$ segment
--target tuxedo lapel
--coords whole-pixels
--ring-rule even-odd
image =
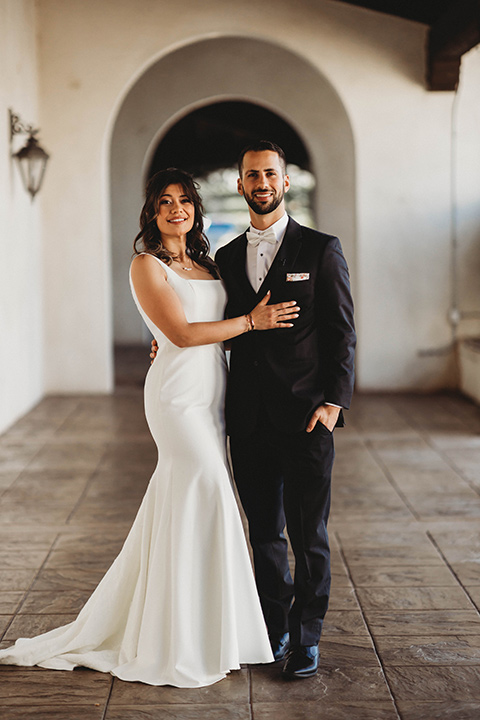
[[[260,298],[264,296],[266,292],[278,282],[283,280],[285,276],[294,266],[297,257],[302,245],[302,235],[300,225],[290,218],[283,240],[271,266],[257,294]]]

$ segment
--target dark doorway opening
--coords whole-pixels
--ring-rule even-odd
[[[216,169],[235,167],[238,155],[245,146],[261,139],[269,139],[280,145],[286,153],[288,162],[310,171],[310,161],[305,145],[294,129],[284,120],[275,113],[259,105],[242,101],[217,102],[193,111],[180,120],[167,132],[158,145],[149,168],[148,177],[164,167],[181,167],[196,176],[202,176]]]

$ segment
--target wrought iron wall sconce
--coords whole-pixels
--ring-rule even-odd
[[[41,146],[35,136],[40,131],[31,125],[25,125],[21,120],[19,116],[9,109],[10,127],[10,142],[11,146],[15,135],[20,134],[24,134],[29,135],[26,144],[18,151],[11,155],[17,162],[24,187],[30,193],[32,200],[41,188],[49,155]]]

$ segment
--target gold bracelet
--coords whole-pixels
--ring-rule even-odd
[[[251,314],[249,313],[245,315],[245,317],[247,321],[247,332],[253,331],[255,327],[253,319]]]

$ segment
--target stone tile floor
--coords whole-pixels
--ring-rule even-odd
[[[434,720],[438,718],[478,720],[480,714],[480,414],[478,408],[461,396],[442,394],[430,396],[387,395],[357,396],[348,417],[348,426],[336,434],[337,455],[330,531],[333,550],[332,600],[320,646],[322,670],[312,679],[285,684],[277,666],[245,667],[212,687],[190,690],[125,683],[93,671],[58,672],[34,668],[0,667],[0,719],[7,720],[296,720]],[[18,637],[37,634],[73,619],[119,550],[142,497],[155,462],[155,451],[144,422],[141,390],[134,383],[112,396],[48,397],[0,438],[0,647],[6,647]]]

